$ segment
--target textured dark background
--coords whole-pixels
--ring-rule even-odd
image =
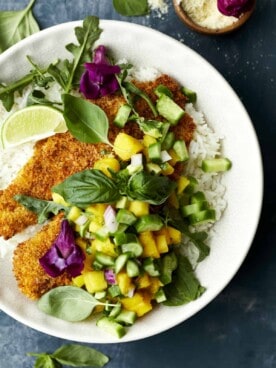
[[[276,368],[276,279],[275,275],[276,257],[276,194],[275,168],[276,152],[275,148],[276,130],[276,74],[276,0],[258,0],[256,10],[249,22],[238,31],[230,35],[213,37],[200,35],[191,31],[184,26],[175,15],[171,1],[167,0],[168,12],[162,16],[157,12],[152,12],[150,16],[131,18],[122,17],[115,13],[110,0],[37,0],[34,9],[34,15],[42,29],[64,22],[82,19],[88,15],[96,15],[103,19],[115,19],[137,23],[157,29],[187,45],[199,53],[215,66],[228,81],[242,100],[251,117],[259,139],[263,155],[265,178],[265,189],[263,210],[257,233],[248,256],[236,276],[221,294],[201,312],[182,324],[160,335],[137,342],[108,345],[92,345],[111,357],[110,368],[183,368],[218,368]],[[37,332],[19,323],[0,311],[0,368],[25,368],[33,366],[33,359],[25,356],[28,351],[53,351],[66,341]],[[0,10],[13,10],[22,8],[27,4],[27,0],[0,0]]]

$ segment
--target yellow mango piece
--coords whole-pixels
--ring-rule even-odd
[[[149,214],[149,203],[144,202],[136,200],[135,201],[131,201],[129,204],[128,209],[130,211],[136,216],[138,217]]]
[[[167,162],[163,165],[163,168],[161,172],[163,175],[167,176],[173,174],[174,171],[174,167],[170,164]]]
[[[105,279],[104,272],[102,271],[89,271],[91,272],[87,272],[83,273],[84,280],[85,286],[88,292],[93,293],[102,291],[106,289],[108,285]]]
[[[150,145],[155,143],[158,141],[155,138],[146,134],[143,137],[143,145],[148,148]]]
[[[176,152],[172,149],[171,149],[168,151],[169,155],[173,158],[168,162],[173,166],[175,166],[176,163],[180,161],[180,159]]]
[[[80,216],[82,212],[78,207],[74,206],[72,206],[69,212],[67,217],[68,219],[69,220],[75,222]]]
[[[111,171],[118,172],[120,169],[120,165],[119,161],[115,158],[109,157],[105,157],[107,158],[103,158],[95,162],[94,167],[94,169],[96,169],[101,171],[107,176],[111,178],[112,176],[109,170],[110,169]]]
[[[171,242],[171,244],[177,244],[181,242],[182,235],[180,231],[172,227],[168,226],[167,228],[168,230]]]
[[[115,245],[111,242],[110,238],[109,238],[103,241],[96,239],[92,240],[91,244],[92,254],[95,254],[96,252],[96,251],[104,253],[107,255],[116,257],[117,255],[116,251],[115,250]]]
[[[163,284],[161,282],[158,278],[159,277],[150,277],[150,284],[148,288],[147,289],[150,293],[153,298],[154,295],[159,289]]]
[[[140,241],[143,247],[143,250],[142,257],[146,258],[147,257],[160,258],[160,254],[159,254],[153,233],[151,231],[148,231],[140,233],[139,238]]]
[[[183,176],[180,176],[178,180],[177,181],[177,194],[181,194],[190,183],[190,181],[187,177]]]
[[[150,286],[150,276],[146,273],[144,273],[144,274],[138,277],[137,281],[137,285],[138,289],[141,289],[146,288]]]
[[[83,274],[86,272],[93,271],[93,269],[92,265],[95,259],[95,256],[94,255],[86,254],[86,256],[84,262],[84,267],[82,271],[82,275]]]
[[[157,235],[155,236],[156,244],[157,248],[159,253],[167,253],[169,250],[167,239],[166,235],[162,234],[164,235],[160,234],[162,235]]]
[[[132,279],[128,276],[126,272],[120,272],[116,275],[116,279],[121,292],[123,295],[127,295],[132,289],[133,291],[134,286],[132,282]]]
[[[85,282],[84,281],[84,277],[83,275],[79,275],[79,276],[72,278],[73,284],[75,286],[80,287],[80,288],[84,286]]]
[[[129,298],[125,298],[121,299],[121,302],[123,306],[126,310],[132,311],[136,313],[138,317],[140,317],[149,312],[152,310],[152,306],[150,301],[150,297],[145,293],[141,291],[134,293],[133,297]]]
[[[53,202],[57,203],[58,204],[64,205],[65,206],[69,206],[69,203],[65,201],[63,197],[59,194],[54,192],[52,192],[52,196]]]
[[[171,240],[169,232],[167,227],[165,226],[163,227],[159,230],[155,232],[156,237],[158,235],[164,235],[166,239],[167,244],[169,245],[171,244]]]
[[[119,156],[123,161],[127,161],[130,160],[131,156],[142,151],[144,147],[143,148],[143,144],[140,141],[133,137],[125,133],[119,133],[116,137],[114,143],[114,150],[117,156]]]
[[[92,221],[91,221],[89,225],[89,232],[94,233],[95,233],[101,228],[102,228],[103,225],[101,224],[98,223],[100,222]]]

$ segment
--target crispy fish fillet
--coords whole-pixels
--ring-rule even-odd
[[[31,299],[39,299],[44,293],[53,288],[62,285],[67,285],[71,284],[71,277],[65,272],[61,275],[55,278],[52,277],[46,274],[44,270],[41,266],[38,260],[48,251],[57,237],[60,231],[62,216],[57,216],[39,232],[32,238],[18,245],[14,253],[13,262],[13,268],[14,274],[21,292]]]
[[[0,194],[0,234],[8,238],[25,227],[36,222],[37,217],[12,199],[14,195],[20,193],[43,199],[51,199],[51,187],[74,173],[93,166],[94,162],[101,157],[101,150],[110,150],[109,146],[102,144],[95,145],[82,143],[73,138],[69,133],[56,135],[37,143],[33,157],[25,166],[11,185]],[[38,261],[52,245],[60,230],[62,216],[57,216],[31,239],[19,244],[14,253],[13,269],[20,291],[31,299],[37,299],[51,288],[63,285],[68,285],[71,281],[70,277],[66,272],[57,278],[53,278],[46,274]],[[154,82],[136,83],[137,87],[146,92],[152,100],[156,101],[154,90],[159,84],[165,85],[174,93],[174,99],[180,106],[184,107],[186,101],[176,82],[164,74]],[[112,143],[120,130],[112,123],[120,106],[126,102],[121,96],[112,95],[103,97],[93,102],[100,106],[107,114],[110,122],[109,139]],[[177,136],[189,143],[192,138],[195,126],[191,117],[186,113],[177,126],[173,128]],[[154,119],[153,114],[144,100],[138,100],[135,107],[139,114],[148,119]],[[142,133],[136,123],[127,123],[124,129],[126,133],[138,138],[142,138]],[[155,118],[162,121],[162,117]]]
[[[0,235],[7,239],[19,232],[23,230],[28,226],[36,223],[37,216],[23,207],[12,198],[17,194],[22,194],[42,199],[51,199],[51,187],[61,182],[67,177],[75,173],[83,170],[87,168],[93,167],[94,162],[100,158],[102,150],[110,151],[110,147],[104,144],[86,144],[78,141],[68,132],[63,134],[58,134],[38,142],[35,146],[34,155],[21,170],[15,180],[4,190],[0,192]],[[178,83],[166,75],[162,75],[154,81],[141,83],[135,82],[138,87],[149,95],[151,99],[155,102],[157,98],[153,90],[160,84],[167,86],[172,92],[175,100],[180,106],[184,107],[186,101],[184,96],[180,91]],[[120,106],[125,103],[123,96],[113,95],[103,97],[100,99],[92,101],[101,107],[106,113],[110,122],[109,138],[112,143],[120,130],[112,123]],[[189,143],[192,138],[195,126],[191,117],[186,113],[177,126],[173,128],[177,136]],[[139,99],[136,104],[136,109],[140,115],[148,119],[154,119],[152,112],[144,100]],[[142,133],[136,123],[127,123],[124,129],[126,133],[138,138],[142,138]],[[157,117],[157,119],[162,121],[163,117]],[[183,168],[179,164],[178,171]]]

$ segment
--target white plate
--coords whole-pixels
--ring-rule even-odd
[[[254,236],[258,222],[262,203],[263,179],[261,157],[257,139],[249,117],[238,97],[224,79],[212,66],[196,53],[176,40],[151,29],[129,23],[114,21],[100,21],[104,31],[99,42],[112,49],[118,59],[125,58],[137,65],[151,66],[176,78],[181,83],[198,92],[198,108],[203,111],[210,125],[221,135],[225,136],[224,145],[224,153],[233,161],[233,167],[226,177],[228,208],[216,228],[217,235],[211,246],[211,255],[197,268],[197,275],[207,290],[198,300],[181,307],[160,307],[137,322],[123,339],[117,340],[104,333],[91,321],[71,324],[45,315],[38,311],[35,303],[28,300],[18,291],[11,269],[11,262],[6,259],[0,261],[0,306],[2,310],[17,320],[35,329],[61,338],[83,342],[100,343],[123,342],[141,339],[164,331],[184,321],[199,311],[218,295],[236,273],[247,254]],[[57,58],[71,56],[64,50],[64,45],[75,40],[74,29],[80,22],[71,22],[47,29],[19,43],[0,56],[0,80],[8,82],[28,72],[30,67],[26,60],[25,55],[31,55],[34,61],[46,65]]]

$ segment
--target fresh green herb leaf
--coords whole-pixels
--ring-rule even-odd
[[[40,90],[38,90],[34,89],[28,96],[27,101],[27,105],[29,106],[37,104],[42,105],[52,106],[57,105],[61,105],[62,103],[55,101],[51,101],[47,99],[44,93]]]
[[[36,0],[31,0],[26,8],[22,10],[18,11],[0,11],[0,52],[2,52],[21,40],[26,37],[30,35],[39,31],[39,27],[32,13],[32,8]]]
[[[123,82],[123,84],[124,87],[128,92],[140,97],[141,98],[142,98],[145,100],[152,111],[152,112],[155,117],[159,114],[158,113],[155,106],[149,97],[146,93],[142,91],[131,82],[127,81]]]
[[[67,344],[69,345],[64,345],[55,351],[51,356],[55,358],[59,362],[62,364],[75,367],[103,367],[110,360],[107,356],[96,350],[92,348],[75,344]]]
[[[109,124],[108,119],[104,111],[99,107],[91,102],[82,98],[76,97],[69,94],[63,94],[64,110],[64,118],[66,122],[68,129],[73,136],[79,140],[83,142],[90,143],[98,143],[102,142],[110,145],[108,138],[108,130]]]
[[[185,304],[197,299],[199,297],[200,297],[205,290],[200,284],[194,273],[194,271],[190,263],[187,258],[179,253],[177,256],[178,263],[178,267],[174,272],[172,276],[172,282],[164,286],[164,290],[167,298],[168,299],[162,303],[167,306],[177,306]]]
[[[147,202],[151,204],[158,205],[163,204],[171,194],[176,187],[176,183],[165,176],[160,176],[152,175],[148,173],[144,172],[139,172],[131,177],[128,182],[127,193],[131,198]]]
[[[72,286],[60,286],[50,290],[41,297],[38,302],[38,308],[43,312],[47,314],[63,320],[71,322],[75,322],[84,320],[90,316],[94,308],[101,303],[94,298],[91,294],[80,288]]]
[[[148,5],[148,1],[146,0],[113,0],[113,5],[116,11],[120,14],[124,16],[139,16],[147,14],[149,11]]]
[[[76,37],[79,44],[78,45],[71,43],[66,45],[66,49],[73,54],[73,59],[72,63],[67,60],[62,61],[55,65],[52,64],[49,68],[48,71],[64,89],[65,93],[69,93],[73,86],[78,85],[82,74],[84,71],[84,63],[90,61],[91,61],[91,56],[92,48],[94,44],[99,38],[102,31],[99,27],[99,18],[94,16],[89,16],[84,19],[82,27],[75,27],[75,33]]]
[[[14,199],[29,210],[37,214],[38,216],[38,223],[43,224],[52,214],[56,215],[61,211],[67,212],[68,211],[68,207],[56,203],[52,201],[43,200],[32,197],[25,195],[14,195]]]
[[[55,352],[51,354],[45,353],[35,353],[31,352],[26,354],[29,356],[37,357],[34,368],[61,368],[64,363],[66,366],[79,367],[103,367],[109,362],[109,358],[105,355],[95,349],[89,347],[76,344],[66,344],[58,348]]]
[[[66,179],[61,183],[52,188],[52,191],[57,193],[61,195],[64,199],[70,203],[79,207],[84,208],[93,203],[109,203],[116,202],[121,196],[118,188],[115,182],[100,171],[94,169],[90,170],[88,169],[81,172],[74,174]]]

